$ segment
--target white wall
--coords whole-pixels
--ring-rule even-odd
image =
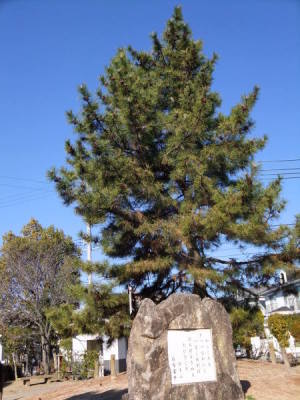
[[[122,359],[126,359],[127,353],[127,342],[125,338],[115,339],[109,347],[108,342],[108,338],[104,336],[103,341],[103,359],[109,361],[111,356],[111,355],[115,355],[116,360]],[[87,340],[95,340],[100,337],[96,335],[79,335],[72,339],[72,353],[74,358],[80,358],[84,353],[87,349]]]
[[[96,335],[79,335],[72,339],[72,352],[74,359],[79,358],[84,354],[87,349],[87,341],[90,340],[95,340],[99,337]]]
[[[118,339],[118,358],[121,359],[126,359],[127,355],[127,339],[125,337],[121,337],[123,338]]]
[[[266,300],[266,304],[267,312],[270,312],[281,307],[285,306],[284,296],[283,296],[282,292],[278,292],[275,296]]]
[[[110,360],[111,355],[115,355],[115,359],[118,360],[119,358],[118,340],[113,340],[111,346],[108,346],[108,338],[106,337],[104,337],[103,348],[103,359],[106,360]]]
[[[271,298],[267,298],[266,301],[266,309],[268,313],[269,313],[281,307],[289,307],[294,306],[295,311],[296,310],[298,309],[297,301],[297,297],[296,296],[292,294],[286,295],[281,291],[276,293],[276,295]]]
[[[269,348],[268,339],[261,339],[258,337],[251,337],[251,341],[252,351],[255,356],[258,357],[266,355]],[[286,352],[289,353],[293,354],[295,357],[300,355],[300,347],[295,347],[295,339],[291,336],[290,335],[289,342],[289,347],[286,348]],[[276,338],[272,337],[273,346],[275,351],[276,357],[280,359],[282,358],[281,355],[281,350],[278,342]]]

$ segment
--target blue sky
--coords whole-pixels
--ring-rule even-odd
[[[129,44],[139,49],[150,49],[149,34],[154,31],[161,33],[177,2],[166,0],[0,0],[0,47],[1,51],[0,74],[0,127],[1,131],[0,162],[0,235],[10,230],[16,233],[34,216],[44,225],[53,224],[76,238],[79,231],[84,227],[81,219],[73,213],[73,209],[64,207],[55,192],[52,184],[46,182],[45,173],[52,166],[62,166],[65,160],[64,143],[67,138],[73,137],[72,129],[66,122],[65,111],[69,109],[79,110],[79,99],[76,89],[79,84],[84,82],[94,91],[98,84],[97,79],[118,48]],[[204,53],[210,56],[214,50],[220,57],[215,72],[214,89],[220,92],[223,99],[222,110],[227,111],[256,84],[261,88],[260,97],[253,114],[256,124],[253,134],[259,136],[265,134],[269,135],[269,141],[264,151],[257,156],[258,160],[300,159],[299,111],[300,105],[300,0],[190,0],[180,2],[186,21],[190,24],[195,38],[204,40]],[[286,223],[293,222],[293,216],[299,212],[300,179],[288,179],[283,181],[283,197],[289,202],[281,220]],[[287,163],[265,163],[265,168],[300,168],[300,161]]]

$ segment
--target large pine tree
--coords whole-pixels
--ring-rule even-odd
[[[183,19],[180,7],[176,8],[161,38],[152,34],[152,51],[135,51],[132,47],[119,50],[100,79],[100,88],[93,97],[84,84],[79,89],[82,100],[81,113],[77,116],[70,111],[67,115],[78,136],[77,142],[66,141],[68,168],[50,170],[49,174],[66,205],[74,204],[77,213],[90,223],[101,225],[98,239],[105,254],[113,258],[123,258],[125,263],[106,267],[106,273],[120,284],[130,283],[141,295],[159,301],[177,290],[190,290],[203,296],[269,281],[278,265],[289,266],[296,248],[286,250],[286,242],[290,232],[286,226],[271,227],[272,221],[278,217],[285,204],[279,199],[281,187],[280,178],[266,186],[259,182],[253,161],[256,153],[264,147],[267,138],[252,138],[249,134],[253,125],[250,114],[258,96],[257,86],[225,115],[218,111],[221,101],[220,95],[212,90],[213,74],[217,57],[208,58],[202,53],[202,42],[193,40],[190,29]],[[230,259],[216,256],[216,250],[225,243],[244,246],[255,246],[259,253],[250,259]]]

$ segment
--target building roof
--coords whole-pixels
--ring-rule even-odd
[[[295,280],[279,285],[273,286],[275,287],[269,288],[264,290],[259,293],[260,296],[264,296],[267,295],[272,294],[283,289],[287,289],[290,287],[300,285],[300,279],[295,279]]]

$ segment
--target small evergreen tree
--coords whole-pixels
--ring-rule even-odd
[[[130,47],[119,50],[100,79],[101,84],[95,99],[84,84],[78,89],[82,99],[82,111],[77,117],[71,110],[67,115],[78,136],[77,142],[66,141],[66,148],[68,168],[52,169],[49,174],[66,205],[74,204],[77,213],[91,224],[101,224],[101,234],[93,239],[100,244],[108,257],[125,259],[123,263],[106,268],[105,275],[116,280],[118,284],[129,284],[143,296],[158,302],[177,290],[188,290],[203,296],[234,290],[250,285],[267,284],[278,266],[287,268],[299,251],[292,242],[287,250],[286,244],[291,233],[287,226],[272,227],[272,222],[278,217],[285,204],[279,198],[281,189],[280,178],[265,187],[257,178],[258,169],[253,162],[255,154],[264,147],[267,139],[249,136],[253,124],[251,113],[259,94],[257,86],[225,115],[218,111],[221,104],[220,95],[212,90],[213,74],[217,58],[215,53],[210,60],[203,54],[201,41],[193,39],[188,25],[184,22],[180,8],[175,8],[173,16],[167,23],[162,39],[153,33],[151,52],[138,51]],[[225,243],[238,244],[243,247],[250,245],[257,248],[258,254],[245,260],[230,259],[217,256],[215,251]]]
[[[80,308],[73,305],[64,304],[59,307],[52,307],[47,310],[47,315],[59,338],[68,338],[80,334],[96,334],[100,336],[106,335],[110,342],[115,338],[123,336],[129,336],[131,322],[128,310],[128,298],[127,294],[121,293],[114,293],[112,287],[107,284],[100,284],[94,283],[87,288],[83,285],[75,285],[72,291],[79,304],[81,304]]]
[[[260,336],[260,337],[264,335],[264,317],[262,313],[258,308],[254,307],[233,307],[230,313],[230,318],[232,326],[233,332],[233,343],[234,347],[241,346],[245,348],[249,355],[251,348],[251,337],[256,336]]]

